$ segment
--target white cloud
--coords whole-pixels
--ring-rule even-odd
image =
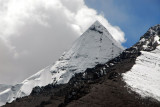
[[[10,76],[11,80],[7,80],[7,78],[0,79],[4,83],[8,83],[12,80],[12,83],[21,81],[38,70],[57,60],[64,50],[68,48],[76,38],[86,30],[95,20],[99,20],[109,31],[118,42],[121,43],[125,41],[124,34],[119,27],[110,25],[108,21],[102,15],[97,13],[96,10],[87,7],[83,0],[0,0],[0,38],[1,42],[0,47],[7,48],[5,51],[0,48],[1,53],[0,58],[2,57],[2,60],[0,60],[0,78],[3,76]],[[22,78],[17,78],[14,80],[15,76],[19,74],[23,74]],[[9,72],[8,68],[15,68]],[[13,70],[17,70],[14,73]],[[6,62],[4,66],[4,62]],[[7,52],[7,54],[4,53]]]

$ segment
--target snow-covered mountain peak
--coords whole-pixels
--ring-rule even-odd
[[[120,54],[123,50],[122,46],[115,40],[114,40],[112,36],[108,31],[100,22],[96,21],[88,30],[77,39],[69,50],[62,55],[58,61],[56,61],[54,65],[51,65],[41,70],[35,74],[25,80],[21,83],[14,86],[14,90],[10,88],[0,93],[0,103],[3,104],[7,102],[11,102],[17,98],[29,95],[34,87],[39,86],[45,86],[49,84],[63,84],[68,83],[71,78],[77,73],[79,73],[83,72],[88,68],[92,68],[96,66],[98,64],[103,64],[114,58]]]
[[[98,21],[96,21],[91,25],[87,31],[89,30],[94,32],[101,33],[99,34],[107,33],[106,37],[107,35],[110,39],[111,38],[113,37],[110,35],[108,30],[97,20]]]
[[[107,27],[104,27],[98,20],[94,22],[89,28],[86,32],[93,32],[98,33],[102,36],[105,36],[112,41],[113,41],[113,44],[122,49],[124,49],[121,45],[121,44],[116,41],[106,28]],[[99,36],[98,34],[97,36]],[[103,38],[102,37],[102,39],[103,39]]]
[[[97,19],[91,26],[95,25],[96,26],[101,26],[102,25],[103,26]]]
[[[95,21],[89,28],[90,30],[99,31],[104,32],[102,31],[106,28],[98,21]]]
[[[158,24],[150,28],[151,29],[155,31],[156,31],[160,30],[160,24]]]
[[[156,25],[150,28],[149,29],[144,35],[144,36],[141,37],[141,40],[143,38],[148,39],[152,37],[153,36],[159,35],[160,37],[160,24],[159,24],[157,25]]]
[[[139,42],[134,45],[133,48],[134,48],[139,51],[150,51],[156,49],[157,46],[160,45],[160,24],[156,25],[152,27],[141,37]]]

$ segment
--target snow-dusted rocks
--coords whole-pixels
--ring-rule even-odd
[[[150,51],[155,49],[160,43],[159,39],[160,41],[160,24],[157,25],[152,27],[141,37],[139,42],[137,43],[135,43],[137,44],[132,47],[136,47],[135,48],[140,50],[137,51],[142,51],[142,50],[146,51]]]
[[[0,93],[0,103],[6,104],[4,103],[9,102],[11,102],[17,98],[22,97],[29,95],[34,87],[39,86],[45,86],[52,83],[53,84],[63,84],[68,83],[68,82],[74,75],[76,73],[84,72],[87,68],[91,68],[98,64],[103,64],[119,55],[123,50],[122,46],[116,42],[106,28],[97,21],[81,36],[81,37],[77,39],[69,51],[63,54],[57,62],[56,61],[54,65],[51,65],[47,67],[35,74],[25,80],[21,83],[11,87],[4,91]]]

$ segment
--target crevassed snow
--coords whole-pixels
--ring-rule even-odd
[[[123,74],[123,78],[124,80],[130,88],[134,91],[138,93],[143,97],[151,97],[160,101],[160,46],[158,46],[155,50],[150,52],[142,51],[142,55],[141,55],[136,59],[136,63],[132,68],[131,70]]]
[[[79,39],[77,39],[69,51],[63,54],[57,62],[56,61],[54,65],[51,65],[47,67],[30,77],[25,80],[20,84],[9,89],[4,91],[5,92],[0,93],[0,103],[2,103],[11,102],[17,98],[29,95],[34,87],[39,86],[45,86],[52,83],[55,84],[63,84],[68,83],[68,82],[72,77],[76,73],[84,72],[87,68],[91,68],[98,64],[102,64],[119,55],[123,50],[123,49],[120,44],[117,43],[110,34],[107,30],[107,29],[102,26],[97,20]]]

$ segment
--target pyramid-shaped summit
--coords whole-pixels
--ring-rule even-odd
[[[55,84],[61,84],[68,83],[71,78],[77,73],[83,72],[88,68],[92,68],[98,64],[103,64],[119,55],[123,50],[120,45],[116,42],[108,31],[100,22],[96,21],[91,27],[75,41],[73,45],[69,51],[63,54],[58,61],[56,61],[54,65],[51,65],[43,69],[37,73],[25,80],[21,83],[14,86],[11,88],[5,91],[5,93],[0,93],[0,99],[1,103],[11,102],[17,98],[29,95],[34,87],[39,86],[45,86],[52,83]],[[3,97],[3,96],[5,96],[5,101]],[[2,99],[4,100],[2,102],[1,98]],[[14,91],[13,88],[13,87],[14,87]]]

